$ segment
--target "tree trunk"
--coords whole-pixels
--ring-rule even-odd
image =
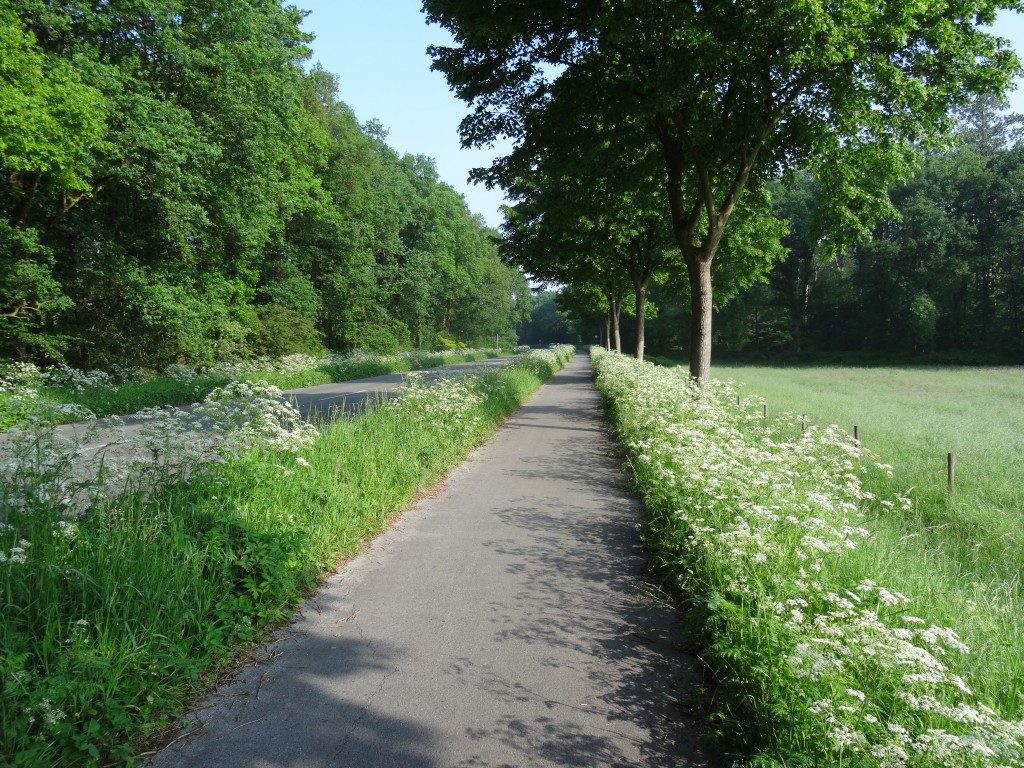
[[[621,306],[621,297],[616,296],[611,303],[612,307],[611,313],[612,319],[612,330],[614,341],[614,347],[615,351],[621,354],[622,349],[621,346],[620,320]]]
[[[636,359],[641,362],[644,360],[645,342],[645,311],[647,288],[648,288],[647,281],[636,285],[635,295],[636,299],[635,304],[636,328]]]
[[[614,342],[614,348],[616,352],[621,353],[621,343],[619,307],[617,307],[612,316],[612,331]]]
[[[604,288],[604,292],[608,305],[608,329],[609,349],[611,349],[611,341],[614,340],[614,345],[615,351],[621,353],[621,339],[619,322],[620,318],[622,299],[616,290],[609,288]]]
[[[703,258],[699,253],[687,257],[687,263],[690,286],[691,300],[690,375],[702,382],[710,377],[712,338],[712,302],[713,294],[711,274],[712,258]]]
[[[606,350],[611,351],[611,309],[609,306],[605,319],[604,339]]]

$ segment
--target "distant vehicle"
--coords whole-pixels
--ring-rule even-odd
[[[558,345],[555,343],[553,342],[548,344],[548,349],[553,349],[557,348]]]

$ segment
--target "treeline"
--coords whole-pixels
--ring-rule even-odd
[[[480,346],[499,334],[510,341],[523,314],[524,278],[498,260],[493,234],[423,156],[400,156],[385,143],[386,134],[378,124],[362,127],[340,97],[332,74],[303,66],[310,56],[301,12],[276,0],[125,0],[115,3],[0,0],[0,357],[45,362],[62,359],[86,367],[120,364],[158,365],[177,360],[194,364],[323,349],[391,352],[414,347]]]
[[[957,362],[1024,363],[1024,146],[1018,143],[1019,118],[1001,116],[987,99],[978,102],[959,134],[960,144],[952,151],[924,156],[921,168],[909,181],[890,190],[890,198],[899,215],[879,221],[870,238],[829,263],[823,263],[815,247],[818,187],[808,178],[798,178],[792,186],[776,191],[776,214],[790,222],[791,232],[784,240],[790,255],[770,271],[767,282],[744,292],[718,315],[718,352],[772,356],[836,355]]]
[[[716,285],[716,294],[734,297],[716,309],[714,324],[715,358],[778,361],[1024,363],[1024,145],[1020,141],[1021,118],[1001,111],[999,101],[984,97],[962,116],[953,149],[924,156],[919,169],[909,180],[890,189],[890,199],[898,215],[883,218],[863,241],[826,261],[819,246],[823,226],[818,183],[806,175],[796,175],[790,184],[772,189],[773,213],[790,225],[783,242],[789,254],[766,274],[765,281],[744,289],[726,284]],[[648,318],[646,338],[649,352],[685,360],[689,333],[688,287],[663,281],[651,287],[650,297],[657,315]],[[556,314],[550,296],[538,304],[535,317],[554,334],[592,343],[602,331],[603,317],[590,312],[569,292],[557,297],[562,314]],[[631,348],[634,318],[622,317],[624,347]]]

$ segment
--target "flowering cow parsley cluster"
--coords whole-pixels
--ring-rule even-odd
[[[389,402],[389,407],[409,415],[416,420],[440,429],[446,434],[458,437],[467,437],[481,420],[476,411],[486,398],[476,391],[477,377],[470,375],[458,377],[444,377],[428,382],[421,372],[407,374],[404,386],[397,391],[397,396]]]
[[[11,362],[7,363],[0,363],[0,381],[12,386],[19,385],[28,386],[38,384],[41,379],[41,371],[37,366],[31,363],[21,362]]]
[[[318,435],[317,428],[302,420],[297,408],[284,400],[280,389],[265,382],[241,382],[235,381],[225,387],[214,389],[194,411],[217,439],[220,450],[234,455],[254,447],[283,450],[296,453],[312,445]]]
[[[708,631],[715,633],[707,653],[721,679],[742,689],[764,716],[772,718],[770,749],[799,750],[809,764],[873,766],[1020,766],[1024,760],[1024,722],[1007,721],[976,696],[958,672],[969,650],[952,629],[931,624],[910,614],[913,599],[867,578],[850,578],[843,559],[871,536],[866,519],[898,506],[908,508],[910,499],[879,500],[862,485],[866,459],[858,442],[837,427],[811,427],[785,439],[766,424],[759,401],[742,404],[734,385],[722,381],[695,383],[682,371],[660,368],[599,350],[592,351],[599,387],[612,405],[615,422],[651,516],[650,533],[687,594],[708,607]]]
[[[6,378],[0,375],[0,431],[12,425],[24,420],[34,409],[38,401],[38,392],[36,388],[18,381]]]
[[[27,562],[29,550],[31,546],[31,542],[21,539],[6,552],[0,549],[0,564],[23,564]]]
[[[83,391],[88,388],[99,387],[116,387],[116,379],[114,375],[100,370],[85,371],[63,364],[59,364],[49,368],[43,373],[42,378],[45,383],[56,386],[69,388],[79,392]]]
[[[164,368],[164,375],[169,378],[181,384],[190,384],[199,374],[197,369],[182,363],[172,363]]]
[[[316,428],[302,420],[296,407],[284,401],[281,390],[262,382],[235,382],[215,390],[193,411],[176,408],[149,408],[132,417],[133,427],[129,431],[118,418],[98,420],[90,413],[80,413],[78,424],[54,428],[45,414],[35,415],[0,437],[4,450],[0,458],[0,520],[16,512],[27,514],[48,511],[74,516],[128,490],[147,492],[174,479],[188,476],[199,465],[216,457],[236,458],[252,449],[279,450],[297,453],[309,447],[318,435]],[[74,529],[58,522],[53,534],[63,540],[74,536]]]
[[[561,345],[553,349],[532,350],[508,362],[506,367],[527,370],[543,379],[560,369],[575,353],[575,347],[571,345]]]

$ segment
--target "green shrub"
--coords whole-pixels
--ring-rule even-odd
[[[293,354],[316,354],[324,351],[319,334],[311,321],[294,311],[275,304],[258,308],[258,327],[251,346],[258,355],[274,358],[280,358]]]

